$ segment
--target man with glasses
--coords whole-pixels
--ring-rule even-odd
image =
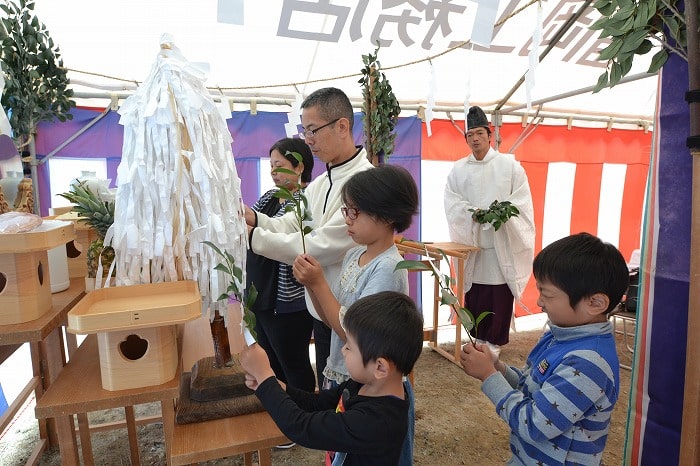
[[[481,343],[486,342],[496,355],[509,340],[509,331],[513,310],[514,298],[519,301],[531,274],[535,238],[531,192],[525,171],[512,154],[502,154],[491,147],[491,131],[485,114],[481,107],[470,107],[467,117],[466,141],[472,151],[470,155],[457,161],[448,176],[444,196],[444,204],[451,241],[479,247],[479,251],[471,254],[465,267],[464,305],[476,317],[484,312],[492,312],[479,323],[478,334]],[[519,210],[519,215],[510,218],[496,231],[490,223],[479,223],[472,210],[481,209],[486,210],[494,200],[509,201]]]
[[[312,93],[301,104],[302,129],[299,135],[309,146],[314,156],[326,164],[326,171],[311,182],[304,191],[309,203],[311,219],[308,224],[313,230],[305,236],[306,251],[320,262],[328,282],[333,282],[339,274],[346,251],[355,245],[347,230],[341,209],[342,204],[341,195],[342,186],[353,174],[373,167],[364,148],[355,145],[352,131],[354,120],[353,108],[346,94],[338,88],[323,88]],[[280,217],[272,218],[246,207],[245,212],[246,221],[249,226],[249,242],[251,250],[257,254],[292,265],[297,255],[303,252],[299,225],[293,213],[288,213]],[[314,333],[317,379],[320,389],[323,378],[322,374],[330,349],[330,328],[321,321],[307,292],[306,297],[308,309],[314,318]]]

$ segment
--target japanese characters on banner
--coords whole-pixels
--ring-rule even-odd
[[[213,66],[206,85],[211,89],[222,88],[227,96],[294,98],[296,85],[303,95],[320,87],[331,86],[343,89],[354,102],[362,99],[360,85],[361,56],[380,47],[379,58],[399,102],[426,103],[431,78],[427,62],[431,60],[440,85],[434,97],[438,106],[462,107],[468,79],[472,106],[499,102],[529,69],[528,55],[533,48],[533,21],[538,5],[538,0],[265,0],[211,0],[199,3],[196,8],[171,8],[167,0],[131,1],[117,9],[115,21],[105,23],[88,0],[65,0],[61,2],[38,2],[36,12],[50,26],[53,39],[60,44],[75,91],[88,93],[96,89],[124,88],[124,81],[133,82],[150,67],[152,59],[143,46],[154,42],[159,31],[177,31],[176,39],[189,56]],[[606,64],[597,60],[598,54],[609,42],[588,29],[601,15],[583,0],[551,0],[541,3],[543,18],[539,48],[553,46],[538,67],[537,83],[530,96],[535,101],[595,85]],[[559,113],[609,114],[651,117],[656,86],[647,81],[626,83],[623,90],[606,90],[594,95],[568,97],[556,106]],[[646,71],[652,54],[636,57],[630,75]],[[513,106],[526,103],[525,86],[520,86],[508,100]],[[131,27],[124,35],[125,25],[135,25],[136,18],[148,18],[148,28]],[[75,28],[70,12],[81,11],[81,28]],[[555,44],[552,40],[564,25],[571,26]],[[100,37],[98,42],[85,37]],[[155,13],[167,9],[167,15]]]
[[[438,2],[427,0],[385,0],[376,3],[369,0],[347,1],[347,5],[341,5],[342,0],[337,0],[331,5],[328,0],[323,1],[283,0],[278,23],[277,36],[314,41],[337,42],[347,38],[354,42],[364,38],[383,47],[401,46],[408,47],[419,44],[422,49],[435,51],[445,47],[455,47],[468,40],[478,45],[477,50],[501,54],[516,54],[523,57],[528,55],[532,39],[523,44],[499,45],[499,35],[505,22],[523,3],[519,0],[509,0],[499,17],[497,13],[500,2],[496,0],[446,0]],[[599,67],[605,67],[603,63],[596,60],[597,53],[609,43],[597,38],[595,32],[587,29],[600,15],[592,7],[578,19],[565,40],[558,43],[556,47],[565,51],[565,61]],[[564,22],[583,2],[579,0],[560,0],[544,20],[543,43],[547,43]],[[322,18],[327,17],[331,24],[325,30],[318,30],[314,21],[306,21],[315,17]]]

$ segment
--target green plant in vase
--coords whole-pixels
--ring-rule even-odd
[[[73,210],[80,216],[79,221],[84,222],[94,229],[98,237],[90,243],[87,252],[87,272],[88,278],[96,278],[100,259],[103,267],[103,275],[108,271],[115,257],[115,250],[110,246],[105,247],[103,243],[107,231],[111,226],[114,220],[114,213],[115,203],[113,199],[103,199],[100,194],[94,191],[83,181],[76,180],[71,186],[70,191],[58,195],[74,204]]]
[[[240,303],[242,313],[242,317],[244,332],[244,337],[248,345],[255,343],[257,336],[255,332],[256,317],[251,309],[257,297],[257,291],[253,283],[246,294],[243,290],[243,272],[241,268],[236,265],[234,257],[227,251],[223,251],[213,243],[209,241],[203,241],[204,244],[212,248],[224,261],[216,265],[213,269],[225,274],[228,278],[227,291],[219,296],[216,301],[227,300],[231,298]]]
[[[274,193],[274,197],[285,200],[290,202],[285,207],[285,212],[293,212],[298,223],[301,235],[302,247],[303,252],[306,253],[305,242],[305,235],[312,231],[312,228],[304,223],[313,220],[308,209],[308,200],[304,194],[301,183],[297,182],[292,184],[293,189],[283,186],[278,186],[278,190]],[[275,168],[272,173],[281,173],[293,175],[298,175],[294,171],[284,168]],[[303,163],[303,157],[297,152],[293,152],[287,151],[285,155],[292,155],[299,163]]]
[[[452,287],[454,280],[452,276],[452,267],[450,264],[450,274],[448,275],[441,272],[432,260],[425,261],[415,260],[402,260],[395,265],[395,270],[407,269],[408,270],[429,271],[438,282],[440,290],[440,304],[450,306],[466,331],[470,343],[475,344],[478,334],[478,326],[484,318],[493,313],[491,312],[483,312],[475,318],[471,312],[466,308],[460,305],[460,300],[455,294]],[[429,257],[430,255],[425,244],[420,242],[410,241],[416,243],[424,249],[425,255]],[[448,256],[441,249],[437,249],[443,258],[449,265],[450,263]],[[470,333],[473,329],[474,337]]]

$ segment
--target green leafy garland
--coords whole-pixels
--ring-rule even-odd
[[[376,165],[383,159],[388,160],[389,156],[393,153],[395,136],[394,129],[397,123],[401,108],[384,73],[380,72],[380,64],[378,60],[379,45],[373,54],[362,55],[364,66],[361,71],[363,77],[357,82],[362,85],[363,103],[362,109],[365,138],[365,145],[369,160]]]

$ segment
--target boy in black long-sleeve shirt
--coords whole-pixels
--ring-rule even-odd
[[[322,390],[317,394],[289,387],[276,379],[264,351],[257,344],[244,349],[240,356],[241,363],[248,373],[246,383],[256,394],[279,428],[290,440],[308,448],[328,450],[327,465],[397,465],[407,429],[408,402],[401,377],[410,373],[422,350],[423,321],[412,300],[403,294],[395,292],[382,292],[357,300],[347,311],[342,322],[348,338],[342,352],[352,379],[331,390]]]

